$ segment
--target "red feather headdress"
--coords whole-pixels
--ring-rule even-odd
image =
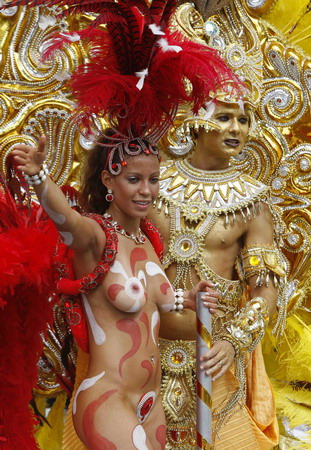
[[[118,132],[120,140],[142,137],[155,144],[160,139],[171,124],[180,103],[187,102],[193,105],[194,114],[209,98],[209,92],[219,89],[226,90],[229,81],[238,93],[242,88],[239,79],[226,65],[215,50],[187,40],[176,33],[170,34],[166,28],[177,0],[153,0],[150,4],[142,0],[70,0],[14,0],[5,6],[21,5],[34,6],[68,6],[60,15],[65,16],[84,13],[95,13],[97,17],[89,27],[79,32],[59,33],[44,45],[43,59],[49,57],[55,50],[80,39],[89,43],[90,49],[89,62],[78,67],[71,77],[70,85],[77,102],[76,115],[90,131],[90,121],[94,116],[105,117]],[[99,28],[104,23],[106,28]]]

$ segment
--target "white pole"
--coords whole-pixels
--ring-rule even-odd
[[[208,450],[212,448],[212,404],[211,395],[212,391],[211,382],[211,376],[207,376],[204,371],[200,369],[200,357],[204,355],[212,345],[212,334],[211,315],[208,308],[204,307],[201,297],[207,293],[204,292],[199,292],[196,297],[197,315],[196,320],[197,328],[196,351],[196,372],[197,376],[196,387],[196,396],[197,404],[196,408],[197,414],[197,424],[196,428],[197,432],[197,450]]]

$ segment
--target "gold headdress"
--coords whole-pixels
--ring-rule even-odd
[[[240,103],[242,108],[246,104],[251,116],[251,125],[250,134],[254,134],[255,124],[253,112],[259,104],[263,79],[263,59],[259,39],[248,17],[243,15],[236,24],[234,16],[228,19],[229,9],[222,14],[213,15],[205,21],[192,4],[186,3],[178,8],[171,23],[171,28],[180,32],[197,43],[205,44],[218,50],[221,56],[229,67],[236,73],[244,84],[243,96],[233,88],[229,94],[220,89],[210,93],[211,102],[203,106],[196,116],[191,115],[184,109],[179,111],[175,125],[168,133],[169,148],[172,153],[179,156],[184,155],[191,149],[190,128],[198,129],[202,125],[206,130],[210,128],[217,129],[217,124],[210,118],[213,111],[212,104],[214,99],[228,103]]]
[[[219,14],[211,16],[205,21],[191,3],[185,3],[177,9],[174,19],[172,20],[171,27],[181,32],[194,41],[201,44],[205,44],[218,50],[221,56],[229,67],[235,72],[244,83],[246,88],[243,100],[255,109],[260,100],[263,77],[263,58],[259,39],[252,26],[248,22],[251,20],[245,16],[240,18],[239,23],[234,23],[234,17],[229,19],[224,15]],[[221,101],[230,102],[238,101],[241,95],[235,96],[235,92],[229,93],[219,90],[214,93],[214,97]]]

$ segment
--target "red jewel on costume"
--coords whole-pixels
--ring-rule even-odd
[[[121,164],[123,167],[127,165],[127,162],[123,160],[121,163]]]
[[[136,413],[138,420],[142,423],[146,420],[150,413],[155,399],[155,392],[151,391],[142,396],[140,399],[138,404],[136,408]]]

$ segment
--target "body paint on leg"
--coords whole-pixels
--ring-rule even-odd
[[[98,398],[90,403],[86,408],[83,414],[82,426],[84,435],[85,435],[87,442],[87,447],[93,450],[117,450],[117,446],[106,438],[97,432],[95,428],[95,415],[98,409],[109,397],[118,391],[114,389],[106,392]]]

